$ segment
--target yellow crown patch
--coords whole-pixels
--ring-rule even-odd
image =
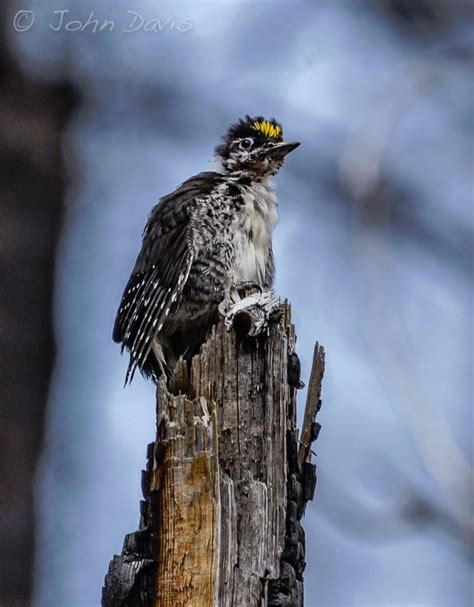
[[[252,125],[253,129],[260,132],[266,136],[270,138],[276,139],[280,137],[282,130],[280,126],[273,124],[266,120],[261,121],[255,121]]]

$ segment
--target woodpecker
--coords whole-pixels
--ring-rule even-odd
[[[272,243],[272,232],[278,220],[278,205],[271,179],[279,170],[287,154],[299,146],[299,142],[285,142],[281,125],[274,119],[267,120],[261,116],[247,116],[231,125],[215,152],[216,170],[203,172],[188,179],[173,192],[163,197],[151,211],[143,233],[141,249],[122,297],[113,329],[113,340],[129,351],[130,357],[125,384],[131,381],[137,368],[146,376],[156,381],[164,373],[169,377],[180,355],[188,360],[196,351],[217,319],[219,306],[232,290],[246,284],[255,285],[263,290],[272,290],[275,270]]]

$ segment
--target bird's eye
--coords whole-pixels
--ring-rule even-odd
[[[251,138],[244,138],[240,143],[240,148],[244,150],[249,150],[251,147],[253,143],[253,139]]]

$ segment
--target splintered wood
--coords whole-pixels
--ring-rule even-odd
[[[324,350],[317,345],[303,431],[304,443],[298,452],[298,433],[296,427],[296,389],[288,383],[289,364],[295,345],[295,337],[288,305],[283,305],[279,319],[273,321],[264,334],[249,338],[227,329],[222,319],[193,360],[189,376],[185,362],[179,362],[173,382],[173,395],[162,380],[157,388],[157,439],[149,448],[147,469],[144,473],[140,530],[126,537],[123,554],[111,562],[103,593],[103,606],[192,607],[303,606],[304,533],[300,523],[307,501],[312,499],[316,480],[316,467],[311,462],[310,442],[315,436],[315,416],[320,405],[319,395],[324,365]]]
[[[209,418],[205,401],[199,398],[192,402],[183,396],[171,397],[162,384],[158,392],[160,405],[158,427],[159,441],[156,442],[153,472],[149,489],[156,495],[156,511],[159,527],[156,581],[156,605],[168,606],[191,605],[195,604],[212,605],[216,594],[217,545],[219,490],[219,480],[215,431],[215,417]]]

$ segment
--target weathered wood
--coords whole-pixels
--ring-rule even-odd
[[[321,387],[325,364],[325,352],[323,347],[316,343],[314,349],[312,366],[309,385],[308,384],[307,398],[301,435],[298,459],[301,466],[304,463],[310,454],[311,443],[318,438],[320,429],[320,425],[315,422],[315,418],[321,406]]]
[[[155,458],[150,489],[156,497],[156,513],[159,523],[159,532],[157,536],[157,560],[155,604],[161,606],[212,605],[216,594],[216,577],[218,553],[217,546],[219,490],[219,476],[217,455],[216,418],[214,406],[210,414],[206,402],[201,396],[192,401],[183,396],[171,396],[162,381],[158,390],[158,439],[155,449]]]
[[[244,339],[238,331],[227,329],[225,321],[221,320],[193,360],[189,374],[185,362],[180,362],[171,383],[174,393],[185,387],[187,394],[172,394],[162,380],[157,389],[157,437],[143,481],[144,500],[139,531],[125,541],[133,547],[112,561],[103,594],[103,606],[137,605],[153,607],[216,606],[221,607],[303,605],[304,535],[300,522],[307,501],[312,498],[316,479],[315,466],[310,463],[310,451],[301,466],[298,460],[298,434],[296,426],[296,390],[289,382],[289,361],[294,353],[295,337],[288,305],[283,305],[263,334]],[[310,425],[315,421],[307,410],[305,417]]]

